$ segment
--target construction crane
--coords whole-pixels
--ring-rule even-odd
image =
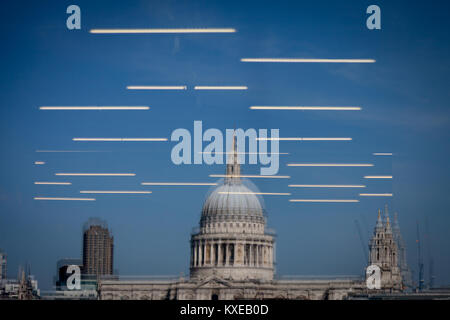
[[[419,222],[417,220],[417,237],[416,241],[418,248],[418,291],[422,291],[424,286],[424,280],[423,276],[424,270],[424,266],[421,253],[420,234],[419,226]]]
[[[363,250],[365,258],[366,265],[368,261],[367,259],[368,259],[367,244],[364,240],[363,237],[361,230],[360,224],[359,224],[358,220],[355,219],[354,221],[358,232],[361,243]]]
[[[429,230],[428,219],[426,216],[425,220],[426,234],[425,234],[427,249],[429,265],[428,268],[429,273],[429,277],[428,288],[433,288],[434,286],[434,278],[435,280],[434,271],[434,263],[431,250],[431,238]]]

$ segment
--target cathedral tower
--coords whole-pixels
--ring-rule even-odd
[[[206,278],[213,275],[224,279],[237,280],[272,280],[274,271],[274,236],[266,231],[266,221],[261,203],[257,197],[256,193],[243,184],[240,175],[240,167],[237,150],[236,138],[234,135],[232,148],[226,169],[226,175],[223,184],[218,186],[209,196],[204,203],[198,231],[193,233],[191,239],[191,259],[190,268],[191,278]]]
[[[369,245],[370,252],[369,257],[369,265],[377,265],[381,271],[381,289],[401,289],[402,283],[398,261],[398,248],[394,238],[389,216],[388,211],[386,206],[384,214],[385,216],[385,221],[382,220],[381,215],[381,210],[378,210],[378,217],[373,236]]]

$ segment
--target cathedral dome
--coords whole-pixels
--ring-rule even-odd
[[[204,203],[202,211],[202,216],[221,215],[256,215],[263,216],[263,210],[259,199],[254,191],[240,182],[226,182],[215,189],[211,193]]]

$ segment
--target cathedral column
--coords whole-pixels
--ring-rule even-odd
[[[197,241],[195,241],[194,244],[193,248],[194,252],[194,266],[195,266],[199,265],[196,263],[198,262],[197,257],[198,246],[197,245]]]
[[[225,260],[225,265],[227,265],[228,267],[229,263],[229,246],[230,246],[228,242],[225,245],[225,251],[226,255]]]
[[[249,246],[250,251],[249,249],[250,255],[249,262],[249,266],[252,266],[253,264],[253,245],[254,244],[250,243],[250,248]]]
[[[202,250],[203,252],[202,247],[202,243],[200,240],[198,245],[199,247],[198,259],[199,257],[198,265],[201,266],[202,264],[202,254],[203,254]]]
[[[217,243],[217,265],[219,265],[220,266],[222,262],[222,256],[220,252],[221,251],[220,248],[222,245],[222,244],[219,239],[219,241]]]
[[[211,266],[214,265],[214,257],[213,252],[214,242],[212,241],[210,241],[210,264]]]

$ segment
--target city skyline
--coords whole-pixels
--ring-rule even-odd
[[[279,175],[290,178],[259,179],[261,165],[242,165],[242,173],[261,190],[269,226],[277,231],[277,273],[281,275],[361,275],[367,261],[354,220],[358,221],[367,244],[378,212],[387,203],[392,214],[397,211],[410,267],[417,280],[417,222],[420,228],[425,269],[434,260],[435,286],[449,285],[450,254],[448,182],[449,96],[446,86],[449,76],[447,58],[449,51],[445,21],[446,1],[432,6],[424,2],[380,1],[382,30],[367,30],[366,23],[368,1],[305,3],[279,5],[265,0],[256,6],[235,1],[210,3],[207,7],[195,2],[162,3],[137,1],[125,5],[100,1],[78,1],[82,17],[80,30],[67,30],[67,3],[29,3],[25,12],[22,4],[9,1],[1,13],[1,38],[4,48],[2,66],[0,121],[2,156],[0,172],[0,246],[8,255],[8,276],[14,278],[19,266],[28,262],[42,289],[52,289],[56,260],[66,257],[82,257],[82,224],[92,216],[106,220],[115,238],[114,265],[121,275],[189,274],[189,239],[192,228],[197,226],[204,199],[220,180],[216,176],[224,173],[226,165],[174,165],[170,154],[176,142],[169,140],[172,132],[183,127],[193,134],[195,120],[203,121],[203,129],[279,129],[282,138],[352,138],[340,141],[279,141]],[[227,28],[228,33],[194,34],[102,34],[89,31],[104,28]],[[281,63],[241,61],[248,58],[369,59],[370,63]],[[139,106],[139,110],[47,110],[39,108],[51,106]],[[361,110],[262,110],[263,106],[350,106]],[[168,141],[75,141],[80,138],[160,138]],[[370,164],[374,167],[310,167],[294,165],[311,164]],[[358,200],[354,203],[311,203],[292,201],[317,199]],[[34,198],[88,198],[96,201],[48,201]],[[94,173],[129,174],[125,176],[74,176],[69,173]],[[152,192],[139,194],[95,193],[91,191],[129,191]],[[205,90],[204,86],[234,86],[233,90]],[[183,87],[176,89],[137,89],[132,86]],[[359,196],[379,193],[394,195],[385,197]]]

